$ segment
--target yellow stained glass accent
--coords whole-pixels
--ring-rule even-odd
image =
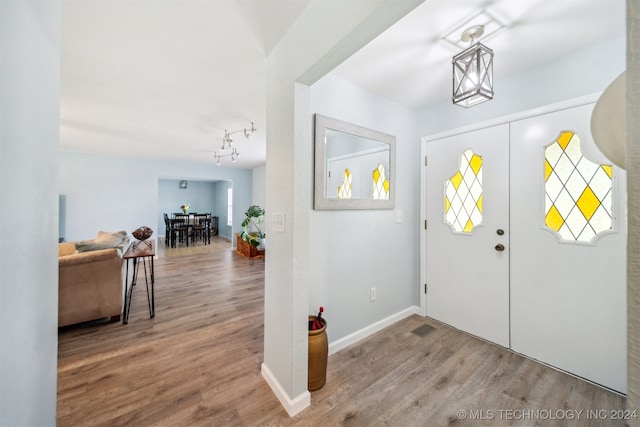
[[[546,182],[553,171],[553,167],[550,165],[549,161],[545,159],[545,182]]]
[[[451,179],[451,181],[455,189],[458,190],[461,182],[462,182],[463,178],[463,175],[462,175],[459,170]]]
[[[561,228],[564,223],[563,217],[562,216],[553,204],[546,215],[545,221],[546,225],[555,231],[558,232]]]
[[[474,225],[470,218],[465,225],[464,230],[462,230],[466,233],[470,233],[474,227]]]
[[[337,198],[342,199],[350,199],[352,196],[352,175],[349,169],[345,169],[343,183],[337,187]]]
[[[602,165],[592,162],[583,155],[580,145],[580,139],[575,133],[563,130],[556,141],[545,147],[545,163],[544,167],[546,204],[545,225],[559,234],[564,241],[573,242],[589,242],[600,233],[613,228],[612,198],[613,170],[612,165]]]
[[[390,183],[385,177],[384,165],[378,163],[378,166],[373,170],[372,175],[372,191],[371,195],[372,199],[380,199],[389,200],[389,195]]]
[[[572,132],[565,131],[564,133],[563,131],[557,141],[558,145],[563,149],[561,150],[565,150],[568,145],[573,137],[574,133]]]
[[[482,158],[479,156],[474,154],[471,159],[469,163],[469,164],[473,171],[476,176],[477,176],[482,166]]]
[[[599,206],[600,202],[597,197],[588,185],[582,194],[577,201],[576,205],[587,220],[589,221]]]
[[[455,232],[471,233],[474,228],[482,222],[482,157],[473,153],[469,148],[461,155],[459,163],[459,168],[445,183],[444,214],[445,220],[452,228]]]

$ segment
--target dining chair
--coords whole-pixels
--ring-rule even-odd
[[[189,233],[190,229],[189,222],[189,214],[175,213],[172,222],[172,226],[174,234],[172,247],[176,247],[176,240],[182,243],[186,242],[186,245],[189,246]]]
[[[163,216],[164,216],[165,228],[165,246],[169,246],[171,244],[171,240],[173,231],[172,232],[171,222],[167,213],[164,213]]]
[[[192,227],[192,242],[195,246],[196,239],[200,239],[204,244],[210,244],[210,220],[211,214],[196,214],[194,217],[194,221]]]

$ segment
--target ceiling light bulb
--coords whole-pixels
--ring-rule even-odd
[[[471,71],[464,80],[463,84],[465,88],[465,90],[470,90],[474,88],[478,85],[479,76],[477,71]]]

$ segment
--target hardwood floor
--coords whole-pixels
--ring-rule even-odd
[[[179,244],[173,248],[165,244],[164,238],[159,237],[157,241],[157,254],[158,258],[181,256],[204,254],[208,254],[210,253],[230,250],[231,246],[231,241],[225,237],[218,235],[211,236],[211,243],[206,245],[198,242],[194,245],[187,246],[183,244]]]
[[[263,304],[264,262],[248,260],[227,249],[202,254],[161,257],[156,262],[156,318],[149,319],[144,286],[136,286],[128,325],[117,323],[95,324],[64,328],[59,334],[57,425],[62,426],[326,426],[342,425],[363,426],[504,426],[602,426],[625,425],[623,421],[613,421],[611,410],[624,410],[625,398],[428,319],[412,316],[330,357],[326,386],[312,393],[312,406],[290,419],[260,375],[260,368],[263,358]],[[435,328],[422,338],[411,331],[424,323]]]

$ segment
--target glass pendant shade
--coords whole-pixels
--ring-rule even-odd
[[[467,108],[492,99],[494,94],[493,87],[493,51],[479,42],[475,44],[453,57],[452,61],[453,67],[453,94],[452,99],[453,103]]]

